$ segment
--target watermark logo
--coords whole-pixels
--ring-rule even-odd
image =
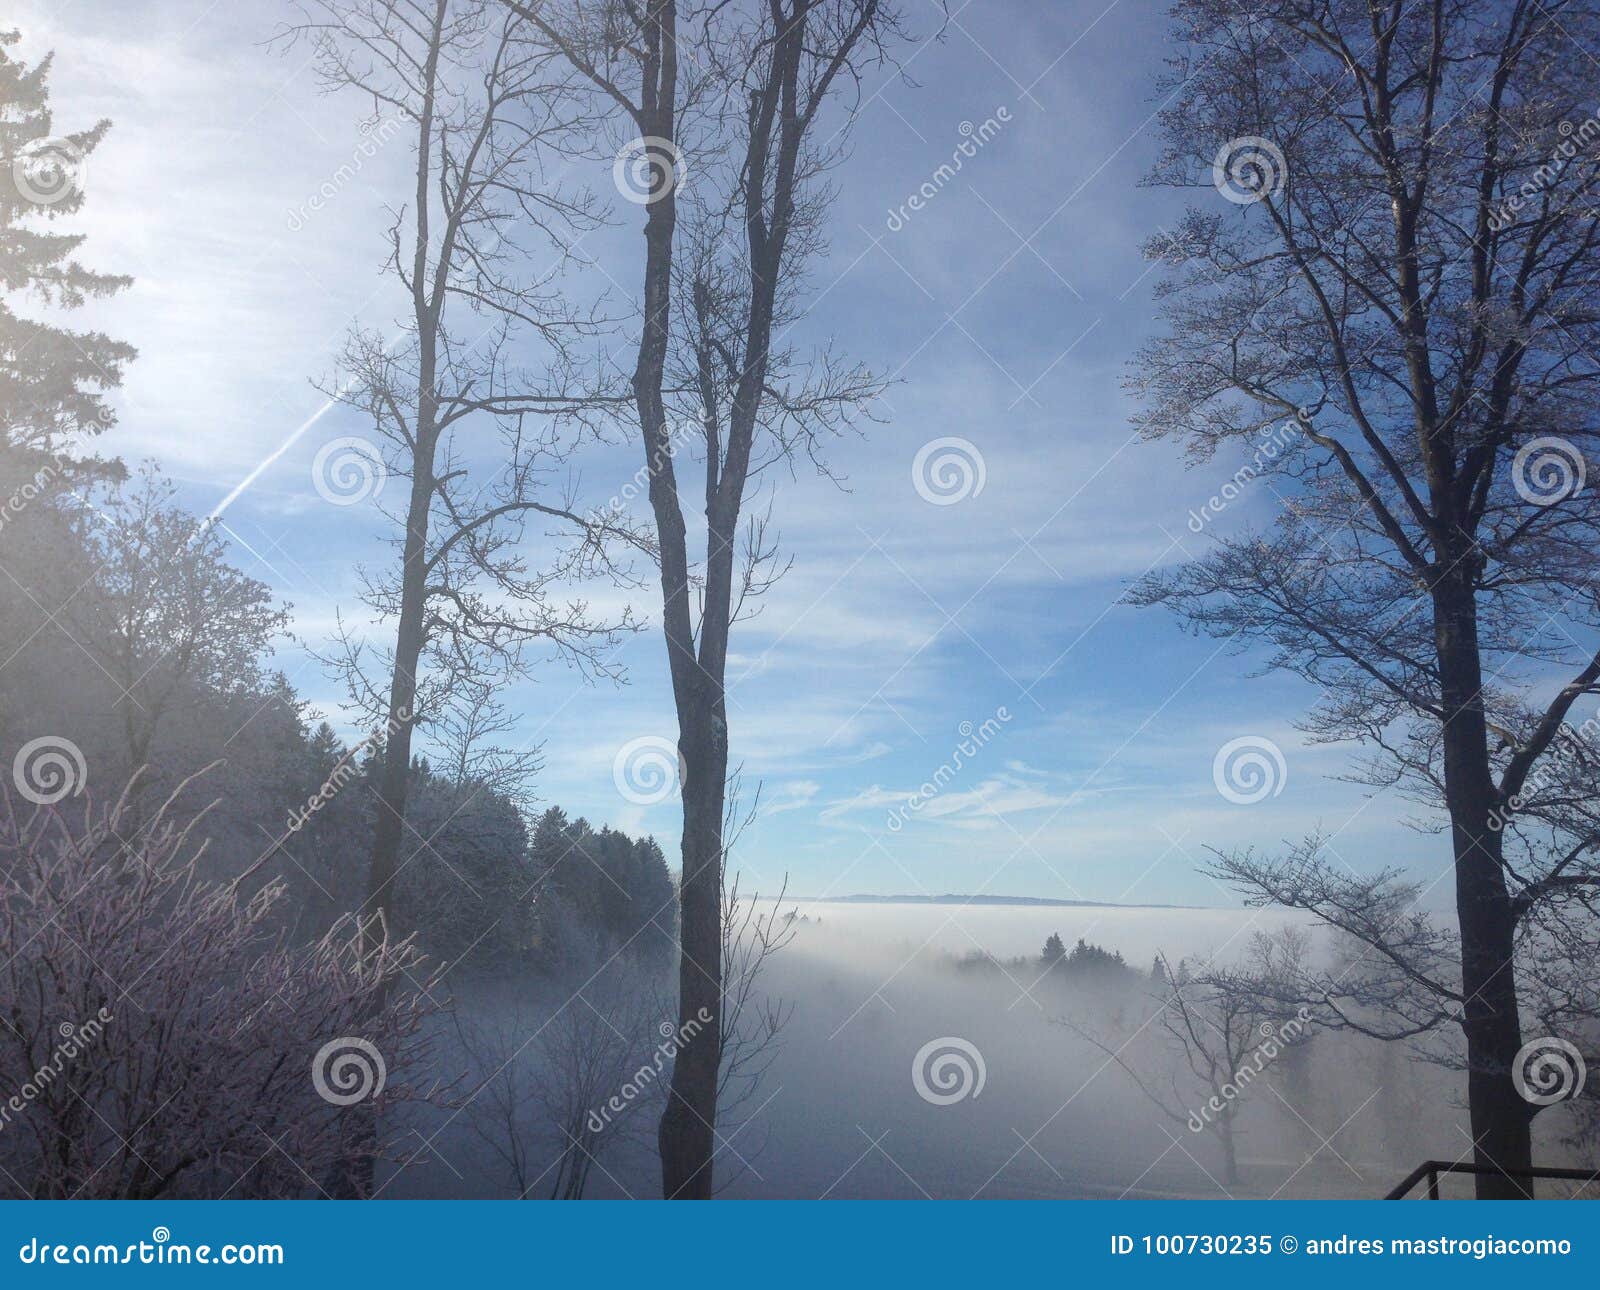
[[[986,483],[986,463],[977,446],[967,439],[953,436],[935,439],[923,445],[913,460],[911,471],[915,491],[925,501],[936,506],[949,506],[980,495]]]
[[[968,1040],[952,1035],[931,1040],[919,1049],[912,1062],[912,1082],[918,1094],[924,1101],[937,1106],[948,1106],[969,1098],[977,1099],[986,1083],[986,1065],[980,1050]]]
[[[1260,136],[1241,136],[1226,141],[1216,153],[1212,167],[1212,182],[1217,191],[1228,201],[1241,206],[1250,205],[1277,194],[1283,188],[1286,172],[1286,162],[1283,152],[1273,141]]]
[[[1513,463],[1513,482],[1516,492],[1524,501],[1536,506],[1547,507],[1577,496],[1586,483],[1586,461],[1580,450],[1568,440],[1553,435],[1530,440],[1516,453]]]
[[[318,1050],[312,1061],[311,1072],[313,1087],[323,1100],[335,1106],[349,1106],[381,1094],[386,1081],[387,1072],[385,1060],[375,1045],[363,1038],[352,1036],[342,1036],[329,1041]]]
[[[84,153],[68,139],[59,137],[45,137],[30,141],[18,150],[11,163],[12,179],[22,199],[37,205],[50,206],[69,199],[83,192],[86,178],[86,165]]]
[[[1281,794],[1286,784],[1287,766],[1282,750],[1272,741],[1262,736],[1244,736],[1232,740],[1222,746],[1215,755],[1212,769],[1214,785],[1221,796],[1232,804],[1251,805]]]
[[[333,505],[344,506],[354,505],[379,496],[386,481],[387,471],[378,446],[359,435],[333,439],[319,450],[312,463],[312,482],[319,496]]]
[[[677,745],[672,740],[659,736],[644,736],[630,741],[618,750],[613,762],[613,780],[618,793],[627,801],[636,805],[654,805],[669,799],[687,776]]]
[[[285,1249],[281,1244],[245,1244],[227,1243],[217,1247],[173,1241],[171,1230],[163,1224],[153,1227],[147,1240],[118,1244],[99,1239],[92,1245],[86,1242],[33,1237],[18,1250],[18,1260],[25,1265],[56,1266],[119,1266],[152,1265],[167,1267],[257,1265],[284,1265]]]
[[[12,768],[13,781],[20,795],[37,805],[49,806],[81,793],[87,784],[87,764],[81,749],[70,740],[55,736],[43,736],[25,743],[15,755]]]
[[[616,155],[612,172],[613,182],[618,192],[625,200],[638,205],[649,205],[669,195],[684,183],[687,176],[687,164],[672,140],[655,136],[644,136],[627,143]]]
[[[1547,1036],[1530,1041],[1519,1050],[1513,1062],[1512,1076],[1517,1092],[1525,1101],[1538,1106],[1545,1106],[1576,1098],[1586,1083],[1586,1065],[1579,1051],[1572,1043],[1559,1037]]]

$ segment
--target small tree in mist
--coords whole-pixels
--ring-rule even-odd
[[[1057,1021],[1105,1055],[1164,1116],[1190,1134],[1210,1133],[1216,1140],[1222,1155],[1223,1183],[1230,1187],[1239,1185],[1238,1148],[1240,1106],[1255,1081],[1266,1082],[1266,1071],[1288,1049],[1305,1043],[1310,1033],[1305,1015],[1287,1013],[1277,999],[1302,964],[1309,945],[1302,931],[1290,928],[1274,937],[1258,933],[1240,964],[1229,966],[1210,962],[1195,966],[1180,964],[1174,971],[1163,954],[1156,957],[1162,971],[1153,975],[1149,996],[1155,1015],[1137,1020],[1128,1036],[1106,1033],[1090,1020],[1068,1017]]]
[[[1267,663],[1306,677],[1324,696],[1308,722],[1318,740],[1359,740],[1373,750],[1366,782],[1415,796],[1449,834],[1459,939],[1426,932],[1394,909],[1399,888],[1350,876],[1305,854],[1226,867],[1255,896],[1307,908],[1368,942],[1394,978],[1426,979],[1429,1014],[1408,1007],[1392,1031],[1460,1022],[1480,1197],[1523,1196],[1527,1185],[1499,1171],[1528,1168],[1533,1109],[1512,1083],[1530,966],[1517,946],[1594,944],[1595,749],[1566,719],[1599,685],[1600,491],[1581,485],[1597,431],[1600,331],[1600,169],[1594,162],[1593,63],[1600,19],[1591,8],[1497,0],[1383,4],[1181,0],[1174,13],[1179,41],[1155,182],[1202,189],[1204,200],[1149,249],[1173,271],[1163,291],[1170,332],[1140,355],[1136,378],[1146,434],[1183,440],[1197,456],[1244,453],[1286,501],[1271,531],[1215,539],[1207,554],[1146,581],[1140,598],[1172,606],[1200,630],[1268,647]],[[1271,452],[1256,437],[1281,422]]]
[[[741,528],[747,488],[764,467],[813,453],[820,438],[861,416],[880,387],[868,374],[830,359],[798,360],[782,339],[801,311],[803,268],[820,251],[828,165],[837,158],[848,125],[822,121],[828,100],[850,90],[865,67],[881,63],[899,31],[895,7],[876,0],[789,0],[785,3],[717,5],[680,12],[676,0],[650,0],[640,5],[584,0],[533,5],[505,0],[562,52],[601,108],[620,118],[625,147],[617,168],[631,168],[643,212],[645,251],[639,300],[641,325],[631,387],[659,553],[664,631],[678,721],[683,810],[679,996],[680,1026],[704,1012],[718,1018],[723,1006],[723,829],[729,753],[725,671],[732,624],[781,568],[760,520]],[[698,1032],[678,1055],[660,1134],[664,1195],[686,1199],[712,1196],[723,1028],[720,1023]],[[705,516],[704,556],[694,560],[676,468],[675,409],[703,454],[703,481],[694,491]],[[694,176],[686,194],[678,192],[680,171]]]
[[[771,904],[764,908],[760,894],[741,895],[738,877],[725,886],[722,906],[724,1003],[720,1013],[719,1148],[730,1148],[733,1137],[740,1134],[763,1105],[759,1098],[767,1073],[780,1052],[783,1033],[793,1016],[794,1004],[770,993],[770,961],[791,943],[796,933],[792,912],[781,909],[788,886],[786,880]],[[743,1142],[735,1153],[736,1167],[718,1182],[718,1192],[725,1190],[750,1167],[750,1162],[766,1148],[764,1135]]]
[[[573,987],[547,1016],[521,998],[484,1007],[484,1020],[462,1023],[463,1045],[483,1079],[469,1099],[466,1112],[475,1135],[501,1163],[517,1198],[583,1199],[596,1168],[625,1145],[646,1146],[652,1137],[647,1127],[664,1098],[669,1064],[672,1009],[658,965],[614,953],[608,958],[567,961],[556,988]],[[588,942],[597,953],[607,944],[602,937]]]

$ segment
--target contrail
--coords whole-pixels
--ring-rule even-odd
[[[353,378],[345,383],[299,426],[291,434],[280,446],[265,458],[215,506],[205,519],[205,524],[209,526],[271,466],[278,460],[313,426],[352,389],[360,383],[359,378]],[[407,332],[402,328],[385,343],[382,353],[386,356],[393,347],[407,336]]]
[[[266,470],[278,460],[316,423],[339,401],[339,396],[329,398],[297,428],[292,433],[280,446],[265,458],[215,506],[206,517],[206,524],[214,523],[232,503],[248,489]]]

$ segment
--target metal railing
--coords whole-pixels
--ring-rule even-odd
[[[1485,1174],[1520,1180],[1551,1179],[1571,1180],[1588,1183],[1600,1180],[1600,1170],[1587,1170],[1574,1168],[1538,1167],[1527,1169],[1506,1169],[1470,1162],[1427,1160],[1417,1167],[1397,1186],[1386,1195],[1387,1200],[1403,1200],[1422,1180],[1427,1179],[1427,1199],[1440,1200],[1439,1177],[1446,1172],[1476,1175]]]

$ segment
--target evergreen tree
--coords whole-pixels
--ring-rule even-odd
[[[1063,970],[1079,978],[1108,984],[1124,982],[1129,979],[1137,977],[1137,973],[1128,967],[1120,952],[1109,951],[1098,945],[1088,943],[1084,938],[1080,938],[1062,964]]]
[[[126,287],[130,279],[87,270],[75,257],[84,237],[58,231],[55,226],[83,206],[82,163],[110,127],[104,120],[78,135],[53,136],[47,84],[49,56],[30,67],[9,55],[20,33],[0,29],[0,533],[8,576],[0,580],[0,657],[10,660],[0,681],[0,722],[8,748],[45,732],[25,724],[40,685],[53,679],[16,656],[28,644],[57,660],[72,648],[51,618],[67,597],[94,574],[94,564],[69,529],[70,490],[95,478],[118,478],[120,465],[75,457],[76,441],[100,433],[115,421],[104,396],[119,383],[134,349],[97,332],[73,331],[58,325],[61,314]]]
[[[18,31],[0,32],[0,285],[6,293],[0,300],[0,453],[16,480],[50,469],[79,475],[107,473],[108,463],[55,462],[74,436],[96,436],[116,421],[104,397],[121,382],[124,365],[136,356],[133,347],[94,331],[74,331],[16,313],[12,304],[27,298],[53,312],[80,308],[91,298],[109,296],[131,284],[129,277],[92,272],[75,259],[84,235],[58,232],[51,225],[77,212],[84,202],[83,165],[111,126],[105,119],[80,132],[55,136],[48,89],[49,55],[30,67],[6,52],[21,39]]]

